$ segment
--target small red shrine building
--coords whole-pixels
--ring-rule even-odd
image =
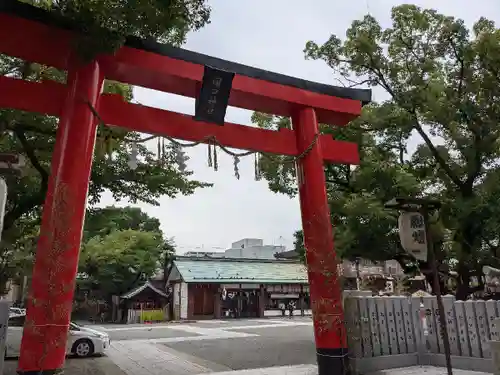
[[[173,319],[216,319],[226,317],[264,317],[270,313],[274,315],[279,309],[279,304],[294,301],[297,309],[309,310],[309,290],[306,267],[298,261],[282,260],[247,259],[199,257],[176,257],[167,271],[166,276],[167,288],[172,289]]]

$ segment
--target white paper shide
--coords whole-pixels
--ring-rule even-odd
[[[427,259],[427,246],[425,226],[424,218],[422,214],[414,212],[404,212],[400,214],[398,222],[399,234],[401,243],[404,250],[414,256],[417,260],[426,261]]]

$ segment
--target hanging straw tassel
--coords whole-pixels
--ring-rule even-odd
[[[160,163],[161,159],[161,139],[159,136],[157,139],[157,153],[158,163]]]
[[[240,179],[239,166],[240,160],[238,156],[234,156],[234,163],[233,161],[234,169],[234,173],[235,177],[239,180]]]
[[[284,167],[282,163],[281,162],[278,168],[278,172],[279,184],[283,186],[285,183],[285,172]]]
[[[218,171],[218,162],[217,149],[215,144],[213,147],[213,166],[215,171]]]
[[[260,181],[261,179],[261,174],[259,158],[259,154],[257,153],[255,153],[254,166],[254,175],[255,181]]]
[[[114,160],[113,159],[113,147],[112,138],[110,134],[108,134],[110,133],[106,134],[104,142],[105,142],[106,153],[110,161]]]
[[[208,143],[208,165],[211,169],[213,167],[212,154],[212,147],[210,143]]]

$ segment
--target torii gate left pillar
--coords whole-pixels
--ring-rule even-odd
[[[37,251],[19,364],[19,374],[52,374],[60,372],[64,364],[66,346],[95,137],[96,125],[92,110],[97,110],[106,124],[137,131],[197,142],[214,140],[227,147],[292,156],[302,155],[297,164],[302,219],[304,232],[319,371],[320,375],[345,375],[347,347],[340,292],[323,168],[323,162],[358,164],[359,158],[356,145],[319,134],[318,123],[345,125],[360,114],[362,102],[370,101],[370,90],[353,90],[317,84],[207,57],[188,51],[132,39],[113,56],[102,56],[87,66],[79,66],[71,61],[74,32],[68,30],[68,20],[56,20],[40,9],[12,0],[4,0],[0,9],[0,53],[68,71],[68,85],[51,82],[31,82],[0,76],[0,107],[36,112],[60,118],[52,164],[50,183],[42,218],[42,231]],[[189,116],[125,102],[115,95],[101,93],[103,78],[191,97],[197,97],[206,64],[235,73],[228,105],[292,118],[293,130],[273,131],[226,123],[222,126],[194,120]]]
[[[33,271],[31,288],[28,300],[28,313],[23,334],[19,364],[19,374],[39,374],[42,368],[42,374],[57,373],[63,366],[67,350],[68,328],[72,312],[74,292],[90,176],[96,136],[97,123],[89,106],[96,107],[104,79],[98,63],[95,61],[85,66],[74,65],[69,71],[67,96],[61,113],[51,165],[51,172],[43,212],[40,234]]]

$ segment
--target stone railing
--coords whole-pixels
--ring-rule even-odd
[[[355,369],[359,372],[380,370],[384,369],[417,365],[429,365],[444,366],[445,362],[443,341],[438,316],[436,297],[411,298],[403,297],[350,297],[345,300],[346,320],[350,353]],[[500,301],[455,301],[454,296],[444,296],[443,301],[446,317],[453,367],[459,369],[493,372],[492,350],[500,347],[500,337],[496,327],[500,327],[500,322],[496,320],[500,315]]]

